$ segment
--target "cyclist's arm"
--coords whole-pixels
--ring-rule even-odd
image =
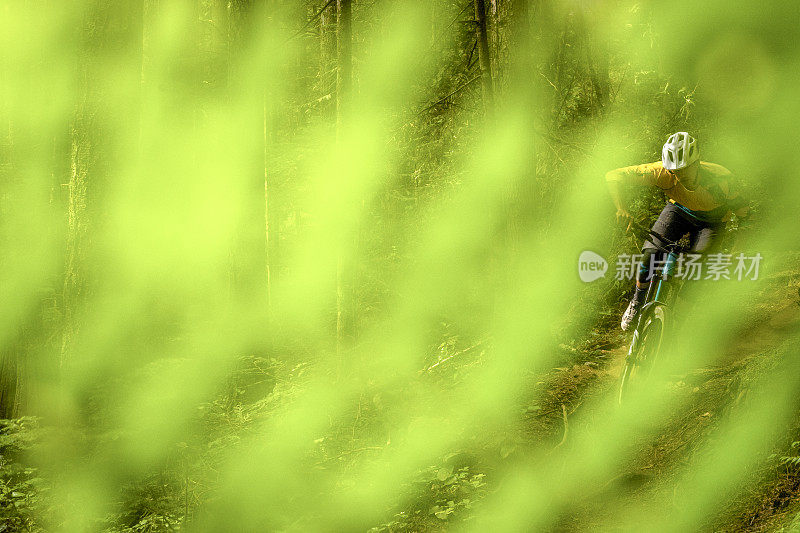
[[[727,204],[730,209],[726,218],[726,222],[731,222],[731,215],[735,215],[738,219],[737,230],[730,234],[727,246],[728,250],[732,253],[739,249],[739,244],[741,237],[741,232],[743,228],[742,221],[748,219],[751,212],[750,203],[745,197],[741,195],[735,183],[731,181],[730,174],[727,181],[722,188],[725,195]]]
[[[630,217],[622,195],[621,190],[623,185],[656,186],[663,188],[660,183],[666,174],[660,162],[624,167],[609,171],[605,176],[608,188],[613,201],[617,209],[618,216],[625,216]]]
[[[732,198],[729,198],[729,204],[733,212],[737,218],[742,219],[749,217],[751,208],[748,201],[744,199],[741,195],[738,194]]]
[[[725,185],[723,190],[726,196],[727,205],[736,217],[740,219],[743,219],[748,217],[750,213],[750,204],[748,200],[740,194],[735,184],[730,181],[728,181]]]
[[[662,163],[658,161],[659,162],[623,167],[607,172],[605,177],[608,183],[616,183],[626,185],[653,186],[657,186],[663,189],[671,186],[669,182],[670,178],[668,174],[663,168]]]
[[[738,219],[745,219],[749,217],[750,215],[750,207],[746,205],[745,206],[739,209],[734,211],[734,213]]]
[[[607,181],[608,188],[613,202],[618,211],[628,211],[623,200],[621,192],[621,187],[619,181]]]

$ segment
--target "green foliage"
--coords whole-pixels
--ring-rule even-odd
[[[48,431],[40,427],[40,420],[35,417],[25,417],[17,419],[0,420],[0,524],[9,531],[44,531],[40,518],[47,509],[46,496],[52,485],[52,481],[41,477],[40,469],[29,466],[29,453],[41,444]]]
[[[419,472],[412,486],[415,490],[411,494],[410,502],[403,511],[397,513],[386,523],[370,529],[370,533],[389,532],[405,532],[440,528],[443,521],[449,524],[463,524],[470,519],[474,505],[487,495],[487,484],[484,473],[474,473],[469,465],[454,469],[452,462],[446,462],[442,466],[430,467]]]
[[[587,248],[609,257],[637,251],[641,243],[617,231],[602,175],[617,166],[656,160],[667,133],[687,129],[701,139],[703,158],[743,169],[744,190],[761,195],[772,225],[754,227],[759,247],[785,249],[797,196],[791,130],[781,126],[795,108],[796,47],[790,47],[795,13],[732,7],[720,1],[670,3],[670,11],[636,2],[489,2],[494,108],[485,114],[470,0],[354,2],[353,108],[338,113],[335,3],[227,1],[113,3],[89,0],[75,3],[9,3],[0,22],[0,157],[0,248],[4,277],[0,329],[3,357],[0,397],[48,420],[28,417],[0,422],[0,507],[9,529],[85,531],[441,530],[451,528],[506,531],[562,529],[598,493],[610,517],[588,513],[591,529],[657,529],[696,530],[766,445],[751,434],[771,434],[792,409],[793,385],[779,371],[762,385],[765,400],[729,418],[700,389],[673,384],[671,397],[657,391],[637,408],[612,409],[608,398],[627,337],[615,329],[630,283],[607,278],[587,286],[575,280],[575,257]],[[717,304],[696,324],[693,338],[671,339],[675,366],[706,367],[744,351],[732,330],[748,323],[747,306],[762,294],[742,285],[704,291],[702,301]],[[675,467],[652,494],[614,507],[617,470],[672,454]],[[643,449],[646,424],[662,425],[711,451],[684,471],[686,442],[668,441]],[[658,190],[632,193],[632,211],[641,222],[653,219],[665,201]],[[725,438],[705,440],[704,425],[710,418]],[[684,508],[674,505],[674,488],[692,496]]]
[[[794,467],[800,466],[800,456],[796,455],[785,455],[780,457],[780,463],[783,464]],[[800,445],[800,441],[794,441],[791,445],[791,450],[797,449]]]

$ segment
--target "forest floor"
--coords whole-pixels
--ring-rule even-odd
[[[756,302],[748,302],[751,319],[735,332],[713,365],[695,369],[669,384],[682,408],[640,443],[628,462],[601,490],[574,504],[556,529],[560,531],[606,530],[614,521],[614,515],[634,506],[647,506],[649,502],[674,502],[682,470],[710,439],[715,439],[720,419],[745,397],[750,383],[775,365],[776,349],[788,340],[800,337],[800,305],[797,282],[800,277],[798,265],[789,270],[767,277]],[[612,328],[599,336],[592,351],[572,366],[555,369],[537,380],[536,406],[526,412],[526,439],[557,446],[569,446],[570,435],[603,413],[586,412],[597,408],[598,398],[616,394],[627,349],[628,336]],[[782,531],[800,510],[800,469],[782,463],[780,457],[794,454],[791,443],[799,439],[800,417],[795,417],[790,427],[785,428],[785,444],[780,444],[773,450],[774,454],[747,474],[743,487],[708,520],[704,529],[710,531]]]
[[[757,295],[739,304],[747,317],[719,348],[714,362],[687,371],[670,382],[670,394],[678,408],[627,446],[625,458],[603,479],[587,480],[585,496],[555,505],[556,531],[649,530],[645,527],[625,527],[618,517],[645,516],[651,509],[663,516],[665,505],[679,514],[685,501],[686,472],[706,462],[708,451],[724,439],[725,421],[749,423],[738,417],[763,380],[797,353],[796,344],[800,339],[800,253],[775,261],[787,270],[766,275]],[[498,491],[499,471],[529,465],[527,453],[551,463],[580,459],[581,437],[603,425],[611,399],[616,394],[630,336],[618,330],[618,312],[604,316],[583,342],[562,348],[560,367],[528,374],[518,405],[521,415],[507,435],[501,431],[476,439],[425,470],[409,485],[409,497],[387,512],[391,520],[370,530],[375,532],[440,531],[454,529],[482,516],[479,508]],[[787,531],[800,511],[800,452],[791,445],[800,440],[800,413],[770,422],[781,429],[771,445],[735,483],[739,490],[721,497],[703,520],[703,531]],[[236,386],[241,403],[233,410],[224,399],[206,406],[205,423],[215,428],[206,447],[199,447],[197,465],[216,464],[227,442],[258,434],[254,422],[269,416],[273,407],[289,401],[302,387],[303,363],[290,371],[245,367],[241,374],[253,378]],[[147,496],[148,505],[134,519],[114,517],[114,521],[134,524],[118,531],[164,531],[174,529],[185,503],[188,468],[178,466],[171,475],[185,475],[186,486],[176,481],[172,491],[165,490],[161,474],[135,488]],[[39,474],[27,465],[3,464],[0,452],[0,497],[0,512],[13,513],[28,530],[40,530],[17,506],[37,497]],[[321,439],[319,453],[309,458],[346,476],[357,456],[381,452],[376,442],[355,440],[355,427],[336,425],[340,433]],[[455,370],[466,372],[481,365],[481,342],[467,342],[468,349],[457,350],[446,360],[460,363],[451,368],[440,364],[441,376],[423,371],[421,379],[437,379],[456,388]],[[380,426],[382,418],[360,402],[356,422]],[[38,438],[35,429],[5,437],[6,446],[12,437],[26,446]],[[212,487],[215,480],[198,466],[193,479]],[[26,474],[9,485],[9,465]],[[151,498],[156,483],[164,498]],[[161,529],[150,527],[157,517],[165,526]],[[19,428],[35,423],[24,420],[14,422]],[[781,460],[785,457],[799,457],[793,464]]]

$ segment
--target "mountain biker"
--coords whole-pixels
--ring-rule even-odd
[[[697,141],[685,132],[678,132],[671,135],[663,146],[661,161],[619,168],[606,173],[606,181],[617,210],[616,215],[618,221],[631,221],[632,217],[622,199],[620,191],[622,184],[655,186],[662,190],[669,200],[651,229],[666,239],[677,241],[688,232],[691,252],[696,253],[708,252],[718,241],[718,236],[732,213],[741,219],[749,216],[749,206],[736,188],[729,170],[722,166],[700,160]],[[653,255],[657,250],[652,238],[644,243],[642,250],[643,255],[637,275],[635,293],[622,318],[621,328],[626,331],[637,315],[646,295],[653,272]]]

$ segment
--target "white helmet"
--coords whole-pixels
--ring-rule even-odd
[[[669,137],[662,150],[662,159],[663,167],[668,170],[676,170],[684,168],[699,160],[699,153],[695,139],[685,132],[677,132]]]

